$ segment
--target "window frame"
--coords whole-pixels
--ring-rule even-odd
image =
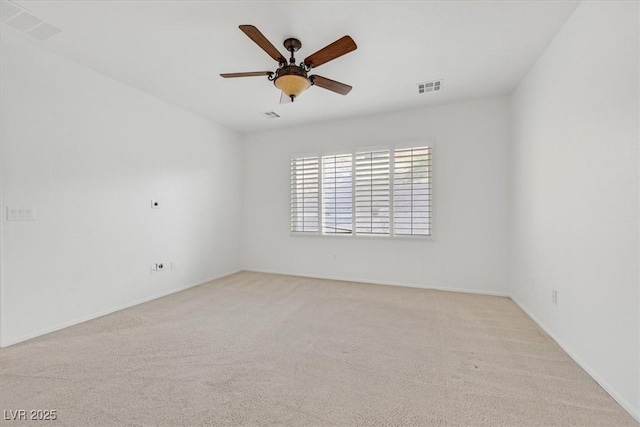
[[[291,153],[289,157],[289,165],[293,159],[305,157],[318,157],[320,166],[319,187],[319,224],[317,232],[295,232],[291,230],[292,213],[290,211],[289,228],[291,237],[309,237],[361,239],[408,241],[435,241],[436,229],[436,173],[435,169],[436,147],[435,138],[423,138],[415,140],[384,144],[353,146],[343,149],[317,150]],[[408,149],[429,146],[431,159],[430,171],[431,175],[431,196],[430,200],[432,207],[431,211],[430,234],[426,235],[395,234],[394,213],[394,198],[395,150]],[[355,161],[357,153],[377,151],[386,150],[390,151],[389,164],[390,187],[389,192],[390,202],[389,206],[390,212],[389,224],[390,230],[389,235],[373,234],[358,234],[356,228],[356,202],[355,198],[356,168]],[[322,157],[329,156],[350,155],[352,160],[352,234],[322,234],[322,212],[323,183],[322,164]],[[289,206],[291,203],[291,194],[289,194]]]

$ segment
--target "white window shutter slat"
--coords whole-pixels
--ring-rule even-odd
[[[322,156],[322,234],[352,234],[352,154],[346,154],[342,155]]]
[[[416,147],[395,150],[394,155],[393,201],[394,207],[394,234],[398,236],[409,235],[431,236],[432,228],[432,186],[431,163],[431,147]]]
[[[355,167],[356,171],[355,185],[356,235],[390,235],[390,193],[389,160],[390,154],[389,150],[379,150],[381,151],[361,152],[355,154]]]
[[[310,157],[306,158],[291,159],[291,232],[295,233],[300,232],[317,233],[319,230],[319,219],[318,215],[319,199],[319,162],[317,157]]]
[[[291,232],[330,235],[426,236],[432,236],[432,222],[433,202],[432,147],[413,147],[402,149],[369,151],[319,157],[296,158],[291,160]]]

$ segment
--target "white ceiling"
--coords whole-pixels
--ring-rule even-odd
[[[240,132],[249,132],[304,123],[393,111],[458,100],[510,93],[558,31],[577,5],[578,1],[544,1],[320,2],[293,2],[133,1],[18,1],[14,2],[64,31],[47,40],[34,42],[99,72]],[[273,70],[277,64],[237,28],[241,24],[254,24],[283,53],[282,41],[289,37],[299,38],[303,43],[297,62],[347,33],[359,45],[356,51],[318,68],[314,73],[352,85],[354,89],[345,97],[313,86],[292,104],[279,105],[280,92],[264,77],[222,79],[218,73]],[[418,95],[416,83],[444,78],[440,93]],[[273,110],[282,116],[278,119],[266,119],[262,113]]]

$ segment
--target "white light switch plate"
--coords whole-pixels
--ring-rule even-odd
[[[7,221],[36,221],[36,212],[34,208],[15,208],[7,207]]]

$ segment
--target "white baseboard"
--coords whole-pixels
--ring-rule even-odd
[[[635,408],[625,399],[621,396],[603,379],[568,346],[561,340],[545,325],[519,301],[513,295],[510,297],[522,311],[526,314],[548,335],[588,374],[619,404],[633,417],[640,423],[640,410]]]
[[[69,321],[50,327],[42,329],[2,343],[0,348],[4,348],[34,338],[62,329],[116,312],[128,308],[166,296],[222,278],[236,273],[242,271],[241,268],[233,271],[214,276],[203,280],[176,288],[147,297],[104,310],[94,314]]]
[[[493,291],[487,291],[471,289],[450,288],[442,287],[436,287],[425,285],[399,282],[379,281],[368,279],[360,279],[335,277],[323,275],[295,274],[268,270],[250,269],[243,270],[245,271],[270,274],[289,275],[287,276],[304,277],[349,282],[367,283],[371,284],[382,285],[407,287],[423,289],[436,290],[451,292],[468,293],[493,296],[506,297],[511,297],[508,293]]]

